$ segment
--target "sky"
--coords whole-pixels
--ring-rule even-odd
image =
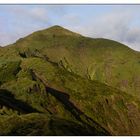
[[[0,46],[4,46],[13,43],[20,38],[28,35],[35,31],[45,29],[54,25],[59,25],[78,33],[87,36],[94,38],[105,38],[114,40],[118,41],[127,45],[131,48],[135,50],[140,51],[140,5],[0,5]]]

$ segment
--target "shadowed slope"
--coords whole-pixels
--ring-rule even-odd
[[[82,125],[73,121],[72,121],[57,117],[49,116],[43,114],[31,113],[31,114],[19,116],[8,116],[2,119],[0,117],[0,124],[1,122],[0,129],[0,135],[17,136],[90,136],[97,135],[92,131],[90,127],[89,128]]]
[[[15,99],[13,95],[8,91],[3,89],[0,89],[0,101],[1,109],[3,105],[4,106],[13,110],[15,110],[19,112],[20,113],[27,113],[38,112],[38,111],[22,101]]]

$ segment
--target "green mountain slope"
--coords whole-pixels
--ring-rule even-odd
[[[63,28],[59,26],[55,26],[48,29],[36,32],[26,37],[19,40],[15,43],[6,47],[0,49],[0,124],[0,135],[140,135],[140,101],[137,97],[140,90],[139,83],[139,75],[140,71],[139,60],[140,56],[139,53],[132,50],[122,44],[114,41],[103,39],[95,39],[87,38]]]
[[[140,88],[140,53],[133,50],[124,45],[114,41],[105,39],[95,39],[84,37],[80,35],[67,30],[59,26],[54,26],[48,29],[36,32],[24,38],[17,41],[17,42],[11,46],[18,51],[23,58],[26,57],[33,56],[48,57],[51,61],[59,63],[68,70],[73,72],[77,74],[92,80],[97,80],[101,82],[119,89],[126,92],[134,95],[139,96]]]

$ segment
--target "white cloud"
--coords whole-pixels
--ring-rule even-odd
[[[27,8],[23,7],[19,6],[21,7],[16,6],[18,7],[14,7],[9,11],[13,12],[13,14],[17,15],[15,16],[22,20],[23,19],[25,19],[29,21],[36,22],[42,22],[48,24],[50,22],[49,19],[47,12],[47,9],[43,7],[35,7]]]
[[[133,49],[140,51],[140,28],[133,26],[130,25],[135,21],[135,18],[134,14],[132,11],[124,10],[122,13],[122,10],[115,10],[110,13],[107,13],[100,16],[95,19],[96,18],[91,19],[86,25],[82,26],[78,25],[80,26],[72,27],[72,28],[78,32],[87,36],[89,36],[95,38],[106,38],[115,40],[124,43]]]
[[[64,16],[62,16],[62,18],[65,24],[72,26],[75,25],[73,26],[79,25],[81,21],[80,17],[77,16],[79,15],[73,14],[64,14]]]
[[[7,7],[6,11],[9,13],[9,18],[7,21],[1,17],[0,18],[0,25],[1,29],[0,36],[0,45],[4,46],[10,44],[8,43],[13,43],[18,39],[21,37],[23,37],[37,30],[39,30],[43,28],[44,27],[49,26],[51,25],[51,21],[48,16],[47,14],[47,10],[43,7],[40,8],[36,7],[26,8],[28,7],[21,6],[15,5],[17,6],[11,6]]]

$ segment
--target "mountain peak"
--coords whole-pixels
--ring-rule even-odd
[[[53,25],[55,26],[52,26],[46,29],[41,31],[41,32],[45,32],[47,34],[54,34],[59,36],[60,35],[64,35],[77,36],[82,36],[80,34],[73,32],[68,29],[65,28],[58,25]]]
[[[48,29],[52,28],[50,29],[65,29],[63,27],[58,25],[53,25],[55,26],[52,26],[49,28]]]

